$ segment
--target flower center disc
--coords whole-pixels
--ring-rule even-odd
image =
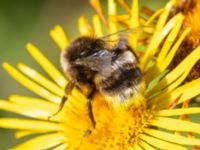
[[[108,104],[105,100],[100,94],[96,94],[95,98],[93,101],[93,111],[96,124],[95,128],[92,127],[92,124],[88,115],[86,101],[82,100],[80,102],[72,101],[68,104],[66,109],[63,114],[63,120],[67,139],[67,143],[69,143],[69,148],[76,149],[86,149],[90,148],[97,149],[126,149],[134,145],[137,141],[138,135],[143,132],[143,128],[147,126],[148,121],[151,117],[150,112],[151,110],[146,109],[146,104],[142,104],[132,107],[128,109],[118,108],[113,108],[112,105]]]

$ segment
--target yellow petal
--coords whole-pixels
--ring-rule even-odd
[[[134,150],[143,150],[138,144],[134,144],[133,149]]]
[[[27,105],[27,106],[29,105],[43,109],[50,110],[54,110],[58,105],[47,101],[42,99],[36,98],[25,96],[15,95],[11,95],[9,98],[9,100],[15,103],[22,105]]]
[[[156,149],[152,147],[152,146],[141,140],[139,140],[139,143],[144,150],[154,150]]]
[[[68,149],[67,146],[68,148],[67,144],[61,144],[63,145],[59,145],[58,147],[51,149],[54,150],[63,150]]]
[[[58,124],[51,122],[44,121],[40,121],[24,119],[5,118],[0,118],[0,127],[14,129],[32,130],[47,131],[59,131],[63,130],[62,126]]]
[[[93,19],[92,17],[93,22],[93,26],[95,35],[97,35],[97,37],[102,37],[103,35],[102,28],[99,16],[97,15],[93,15]]]
[[[131,28],[135,28],[139,26],[139,12],[138,8],[139,10],[138,5],[138,0],[134,0],[132,1],[131,12],[131,16],[130,23],[131,21],[130,26]]]
[[[21,138],[35,134],[39,134],[44,133],[49,131],[31,131],[27,130],[29,131],[25,130],[20,130],[15,132],[15,136],[17,139]]]
[[[79,31],[81,35],[85,36],[89,36],[93,35],[93,32],[91,27],[86,19],[82,16],[80,18],[79,16],[78,23]]]
[[[150,122],[150,126],[151,125],[162,128],[175,131],[190,132],[198,133],[199,135],[200,131],[200,124],[187,121],[175,119],[169,118],[160,117],[156,117],[155,119]]]
[[[167,87],[166,89],[161,92],[163,93],[167,93],[171,91],[180,85],[186,78],[190,72],[193,67],[192,65],[188,67],[185,71],[178,79],[168,86]]]
[[[168,36],[164,43],[162,48],[157,58],[157,60],[156,60],[158,65],[163,62],[166,62],[164,61],[169,59],[165,58],[167,57],[165,56],[170,57],[170,55],[169,53],[167,56],[167,54],[169,51],[169,49],[171,54],[172,53],[175,53],[177,50],[179,46],[182,42],[183,40],[186,36],[191,30],[191,28],[188,28],[184,30],[184,31],[178,39],[176,43],[175,44],[172,49],[176,49],[175,50],[171,50],[170,49],[171,45],[173,44],[178,34],[178,33],[180,30],[182,23],[183,20],[180,20],[180,22],[178,22],[172,30],[171,32]],[[166,67],[164,68],[163,66],[163,69],[161,71],[165,69]],[[170,62],[169,60],[168,64]],[[167,66],[166,64],[165,66]],[[171,55],[173,56],[172,54]]]
[[[131,12],[131,10],[129,6],[125,0],[118,0],[118,1],[123,8],[130,14]]]
[[[141,17],[139,17],[139,24],[142,26],[144,26],[146,22],[146,19],[145,19]],[[126,22],[127,22],[127,21],[126,20]]]
[[[156,28],[158,30],[162,29],[168,18],[169,14],[171,10],[171,9],[176,2],[176,0],[170,0],[165,7],[165,10],[160,16],[157,23]]]
[[[109,17],[115,15],[117,14],[117,8],[116,4],[114,0],[108,0],[108,13]],[[109,34],[114,33],[118,31],[116,22],[114,22],[109,18],[108,21],[109,29],[109,33],[111,33]]]
[[[166,69],[172,60],[177,50],[184,39],[189,32],[190,32],[191,28],[187,28],[178,39],[171,49],[169,53],[168,52],[170,47],[173,42],[174,41],[170,39],[173,37],[170,37],[171,33],[173,33],[175,32],[171,32],[167,38],[163,47],[161,50],[154,66],[149,69],[144,78],[147,84]],[[173,31],[178,28],[177,27],[177,26],[172,30]],[[176,33],[175,33],[176,36],[178,34]],[[148,94],[151,95],[151,93]],[[173,35],[174,37],[174,33]],[[168,39],[168,43],[167,41]],[[168,53],[168,55],[166,54]]]
[[[187,31],[187,28],[178,40],[174,45],[172,48],[172,49],[167,56],[163,61],[164,62],[157,63],[153,68],[151,72],[151,68],[145,77],[145,81],[148,83],[150,81],[156,76],[160,73],[164,71],[168,66],[173,58],[176,52],[176,51],[183,40],[187,34],[190,30],[190,28],[189,27]],[[194,64],[192,62],[189,66],[189,67],[186,68],[184,73],[177,78],[175,82],[169,85],[163,92],[164,93],[168,92],[172,90],[182,83],[185,79],[189,73],[192,68]],[[160,83],[158,84],[147,93],[147,96],[149,96],[163,88],[164,88],[164,85],[161,86],[161,84],[164,84],[164,82],[165,81],[161,80],[163,83]],[[165,86],[167,86],[166,84]],[[160,86],[162,87],[159,87]]]
[[[0,100],[0,108],[7,111],[20,114],[23,115],[34,118],[43,119],[45,119],[46,120],[49,116],[55,112],[56,112],[56,109],[50,110],[50,111],[45,109],[41,109],[34,105],[30,105],[30,104],[28,105],[18,104],[6,101],[7,100]],[[55,121],[56,121],[54,117],[53,119]]]
[[[176,79],[177,79],[180,74],[185,70],[193,66],[194,66],[194,65],[200,58],[200,47],[198,47],[192,51],[193,52],[189,54],[171,73],[164,78],[170,79],[166,81],[168,81],[168,83],[170,83]]]
[[[182,145],[200,145],[200,140],[198,139],[186,137],[176,134],[169,133],[162,131],[151,129],[145,129],[144,132],[145,133],[160,139],[174,143]]]
[[[156,147],[157,148],[159,148],[167,150],[175,149],[176,150],[187,150],[186,148],[178,145],[174,144],[161,140],[158,139],[150,136],[144,135],[146,134],[142,134],[138,136],[140,137],[140,138],[150,144]]]
[[[10,75],[24,86],[30,90],[31,91],[44,98],[49,100],[53,102],[58,102],[56,103],[60,102],[60,97],[58,97],[48,91],[29,79],[22,74],[13,67],[7,63],[3,63],[3,66],[4,68]]]
[[[31,150],[48,149],[49,149],[64,142],[65,140],[65,136],[62,134],[58,133],[54,133],[52,134],[48,134],[44,135],[34,138],[14,147],[13,150],[27,150],[25,149]]]
[[[146,71],[149,68],[145,68],[148,67],[147,64],[157,51],[158,47],[163,40],[175,25],[183,19],[183,15],[179,13],[179,14],[176,15],[168,21],[168,22],[164,27],[164,28],[159,30],[155,30],[155,32],[152,37],[149,45],[148,46],[147,50],[141,60],[141,66],[142,70]]]
[[[138,0],[134,0],[132,1],[131,12],[130,24],[129,22],[130,26],[130,28],[135,28],[139,27],[140,23],[139,25],[139,21],[138,6]],[[129,41],[132,48],[135,49],[138,47],[138,37],[133,34],[130,34],[129,37]]]
[[[153,88],[149,91],[148,96],[156,92],[161,90],[167,86],[168,85],[175,81],[175,83],[173,85],[169,85],[172,87],[168,87],[167,91],[162,92],[164,93],[164,94],[178,86],[187,76],[187,75],[195,64],[200,58],[200,47],[198,47],[190,53],[178,66],[169,73]],[[176,81],[174,80],[178,80]]]
[[[162,9],[157,10],[145,23],[144,25],[147,26],[149,26],[154,19],[158,17],[161,13],[163,13],[165,9],[162,8]]]
[[[100,0],[90,0],[90,3],[92,6],[94,8],[101,19],[106,28],[107,30],[108,28],[108,23],[103,13],[103,11]]]
[[[60,25],[58,25],[54,27],[54,29],[50,31],[50,35],[54,41],[59,47],[61,51],[65,49],[69,44],[69,41],[63,29]]]
[[[194,107],[190,108],[186,108],[174,109],[170,109],[162,110],[158,111],[159,112],[155,114],[158,116],[174,116],[178,115],[191,114],[195,114],[200,113],[200,108],[198,107]]]
[[[30,78],[38,83],[53,93],[54,93],[59,96],[62,97],[64,95],[64,91],[63,89],[59,87],[51,81],[46,78],[42,75],[40,73],[24,64],[20,63],[19,62],[18,67],[19,69]]]
[[[35,106],[33,107],[36,108],[40,110],[45,110],[45,111],[48,116],[44,119],[46,119],[53,114],[59,109],[59,105],[49,102],[48,101],[37,98],[30,97],[24,96],[15,95],[11,95],[9,98],[9,100],[19,105],[21,105],[25,107]],[[51,120],[56,121],[60,120],[60,116],[61,117],[58,113],[58,115],[54,116],[51,117]]]
[[[26,46],[26,47],[28,51],[31,55],[41,66],[54,81],[60,86],[64,88],[66,86],[67,82],[66,80],[60,72],[61,71],[58,71],[56,67],[43,55],[33,44],[29,43]]]
[[[180,97],[178,104],[179,104],[198,95],[200,94],[200,89],[199,91],[200,83],[200,78],[199,78],[181,86],[182,87],[177,88],[174,90],[173,91],[164,93],[156,97],[149,101],[149,105],[154,105],[156,102],[156,108],[159,109],[165,108],[168,104],[172,103],[176,98]],[[180,96],[181,94],[181,98]]]

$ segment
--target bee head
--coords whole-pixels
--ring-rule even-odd
[[[61,64],[64,71],[68,77],[72,79],[72,78],[77,80],[79,82],[88,82],[93,79],[94,74],[104,65],[102,59],[98,59],[104,57],[106,53],[106,52],[101,51],[105,49],[105,44],[103,40],[91,37],[79,37],[79,38],[72,42],[65,50],[61,55]]]
[[[68,61],[74,62],[78,59],[80,58],[84,58],[96,52],[102,50],[100,49],[104,49],[105,45],[104,41],[103,40],[92,37],[86,36],[82,36],[84,37],[80,37],[73,41],[66,50],[66,57],[70,60]]]

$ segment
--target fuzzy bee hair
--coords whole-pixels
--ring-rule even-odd
[[[138,88],[142,79],[141,71],[138,66],[137,58],[133,51],[127,44],[123,42],[119,42],[116,46],[110,46],[109,43],[100,38],[86,37],[80,37],[72,42],[68,48],[61,54],[61,64],[64,71],[69,79],[78,82],[85,84],[91,84],[103,95],[107,97],[117,97],[120,102],[125,102],[131,96],[137,93]]]

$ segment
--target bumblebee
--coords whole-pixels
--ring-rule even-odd
[[[99,91],[106,99],[111,100],[113,104],[116,103],[123,105],[127,105],[129,102],[129,98],[137,94],[140,84],[142,80],[142,74],[140,69],[138,66],[138,60],[136,55],[132,49],[128,44],[127,40],[121,37],[118,42],[114,45],[109,43],[106,39],[108,37],[97,38],[89,36],[82,36],[73,41],[61,54],[61,65],[65,74],[68,78],[69,82],[65,89],[65,94],[62,99],[59,110],[53,115],[55,115],[62,109],[66,101],[72,90],[76,86],[82,85],[89,88],[90,90],[87,95],[88,113],[90,119],[94,128],[96,124],[95,119],[93,114],[92,105],[92,100],[94,95],[96,91]]]

